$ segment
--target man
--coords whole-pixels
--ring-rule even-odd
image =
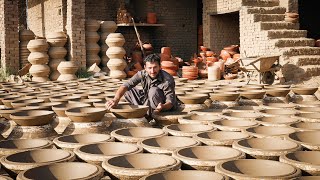
[[[175,82],[172,76],[165,71],[161,70],[160,57],[156,54],[151,54],[144,58],[144,70],[139,71],[130,79],[119,88],[116,93],[114,99],[107,102],[106,104],[106,108],[109,109],[116,106],[123,95],[127,101],[134,105],[145,105],[149,106],[148,116],[149,116],[153,113],[157,113],[162,111],[166,111],[176,109],[178,105],[175,93]],[[134,87],[140,83],[141,83],[142,91]]]

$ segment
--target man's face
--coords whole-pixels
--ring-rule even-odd
[[[160,70],[161,69],[159,64],[156,62],[146,62],[145,67],[145,69],[149,76],[154,79],[155,78],[156,78]]]

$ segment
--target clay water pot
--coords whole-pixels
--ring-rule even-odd
[[[43,139],[19,139],[15,140],[4,140],[0,141],[0,155],[1,157],[4,156],[20,152],[33,150],[38,149],[50,149],[53,147],[53,143],[51,141]]]
[[[212,126],[200,124],[171,124],[173,125],[168,125],[164,127],[163,128],[164,131],[169,133],[170,134],[174,136],[178,136],[191,137],[196,134],[204,132],[208,132],[216,130]]]
[[[287,127],[281,127],[263,126],[257,126],[259,127],[246,128],[244,132],[250,135],[258,138],[271,137],[276,137],[283,138],[289,134],[292,133],[296,132],[295,131],[294,129]]]
[[[110,110],[116,117],[124,119],[133,118],[140,118],[144,117],[149,109],[149,107],[148,106],[134,105],[118,105],[117,107],[113,108],[110,109]]]
[[[69,117],[71,121],[76,122],[94,122],[101,121],[105,114],[106,114],[107,110],[104,108],[86,107],[78,107],[74,108],[68,109],[65,111],[65,114]]]
[[[216,172],[217,172],[230,177],[234,179],[246,179],[251,180],[264,179],[269,180],[277,178],[278,179],[293,179],[301,175],[301,170],[290,165],[276,161],[259,159],[240,159],[236,160],[232,160],[221,163],[216,166]],[[267,169],[266,171],[266,167],[272,167]]]
[[[82,134],[70,135],[66,135],[58,137],[53,140],[54,144],[59,147],[66,150],[72,150],[76,148],[87,144],[103,142],[107,142],[114,141],[114,138],[109,135],[105,134],[101,134],[89,133],[87,134]]]
[[[209,124],[216,128],[222,131],[242,131],[250,127],[255,127],[259,125],[255,122],[247,120],[219,120],[221,121],[216,121]]]
[[[208,97],[208,95],[206,94],[185,94],[187,95],[183,95],[177,96],[180,101],[185,104],[203,104],[204,102]]]
[[[48,33],[46,36],[46,38],[48,42],[51,47],[62,47],[66,44],[67,40],[67,36],[64,31],[63,33],[62,31],[60,32],[56,32]]]
[[[18,174],[17,178],[18,180],[37,179],[67,179],[96,180],[100,179],[104,176],[103,173],[104,173],[103,169],[99,166],[91,164],[79,162],[64,162],[62,163],[58,163],[40,166],[27,170],[24,171]]]
[[[318,87],[312,87],[304,85],[299,85],[301,86],[295,86],[291,87],[291,89],[295,94],[302,95],[313,95],[318,89]]]
[[[101,163],[105,160],[118,156],[125,155],[140,153],[142,153],[143,149],[134,144],[125,143],[119,142],[105,142],[103,143],[97,143],[85,145],[75,148],[74,151],[77,156],[84,161],[89,163],[101,166]]]
[[[261,115],[257,113],[246,112],[242,111],[244,112],[225,112],[221,115],[224,117],[229,120],[253,120],[257,118],[262,117]]]
[[[147,15],[147,23],[152,24],[156,24],[157,22],[157,18],[156,13],[148,12]]]
[[[122,179],[129,179],[127,180],[136,179],[140,179],[141,177],[156,173],[163,172],[171,170],[178,170],[181,165],[180,161],[170,156],[161,154],[146,154],[138,153],[140,154],[125,155],[112,158],[103,162],[102,167],[111,174],[113,178]]]
[[[171,111],[161,112],[157,114],[152,114],[152,116],[155,120],[158,125],[165,125],[176,124],[178,123],[178,119],[186,117],[191,116],[188,112],[182,112],[181,110],[177,110],[175,111]]]
[[[262,90],[248,90],[246,91],[241,91],[240,93],[240,97],[248,99],[262,99],[264,96],[266,92]]]
[[[232,147],[214,146],[197,146],[195,147],[191,147],[179,149],[175,151],[174,150],[173,157],[174,157],[178,159],[182,162],[182,168],[183,170],[192,169],[199,170],[214,171],[215,166],[219,163],[222,162],[229,160],[241,159],[245,158],[245,154],[238,150],[230,148]]]
[[[247,134],[241,132],[225,131],[211,131],[213,132],[208,132],[200,133],[194,136],[193,138],[198,140],[204,144],[211,146],[231,146],[234,141],[240,140],[247,139],[251,138],[251,136]]]
[[[220,180],[224,180],[228,179],[228,178],[218,173],[206,171],[192,170],[180,170],[176,171],[168,171],[151,175],[143,177],[141,180],[152,180],[156,179],[169,180],[192,180],[196,179],[207,180],[213,180],[211,179]]]
[[[284,88],[269,88],[271,89],[266,89],[266,95],[273,97],[286,97],[290,91],[290,89]]]
[[[284,163],[289,164],[298,168],[311,175],[315,176],[320,175],[320,160],[319,162],[320,156],[320,152],[316,151],[295,151],[297,152],[293,152],[280,156],[279,160]]]
[[[289,127],[291,127],[297,131],[319,131],[320,129],[320,122],[297,122],[293,124],[290,124]]]
[[[296,110],[290,109],[273,109],[269,108],[271,109],[263,109],[258,111],[263,114],[265,116],[291,116],[299,114]]]
[[[90,104],[82,103],[63,103],[61,104],[52,106],[52,110],[58,115],[56,116],[63,117],[67,117],[67,115],[65,113],[66,110],[68,109],[80,107],[90,107]]]
[[[285,127],[290,125],[291,124],[299,122],[299,121],[300,120],[296,119],[286,116],[268,116],[264,117],[256,118],[255,121],[256,122],[264,126],[281,127]]]
[[[300,121],[307,122],[320,122],[320,113],[318,112],[307,112],[305,113],[301,113],[297,114],[294,116],[292,117],[299,119]]]
[[[106,32],[110,33],[115,32],[117,28],[117,24],[113,21],[101,21],[100,28],[102,32]]]
[[[151,153],[162,154],[166,154],[170,155],[176,150],[182,148],[197,146],[201,144],[200,142],[194,139],[187,137],[168,136],[164,136],[162,137],[152,138],[146,139],[142,141],[138,142],[138,145],[142,147],[146,151]]]
[[[302,145],[304,147],[310,150],[312,150],[319,151],[320,147],[320,139],[318,138],[320,134],[320,131],[304,131],[302,132],[298,132],[292,133],[288,135],[288,139],[292,141]]]
[[[10,175],[11,174],[16,175],[22,171],[30,169],[35,167],[54,163],[65,162],[74,161],[76,157],[74,153],[70,151],[63,150],[57,149],[37,149],[39,150],[35,150],[20,152],[2,157],[0,161],[4,168],[8,170]]]
[[[13,108],[24,107],[25,107],[30,104],[36,103],[40,103],[45,101],[41,99],[28,99],[26,100],[22,100],[12,101],[11,104]]]
[[[206,125],[210,123],[211,122],[221,120],[223,119],[220,117],[208,115],[199,115],[196,114],[186,117],[179,118],[178,121],[181,124],[202,124]]]
[[[272,138],[250,138],[252,139],[247,139],[234,142],[232,145],[232,147],[249,155],[252,157],[259,159],[279,160],[279,156],[292,152],[297,151],[301,149],[300,145],[294,142],[287,140],[278,139]]]
[[[111,136],[112,136],[118,140],[118,141],[132,143],[136,143],[145,139],[152,138],[160,137],[165,136],[168,134],[161,129],[146,127],[129,127],[127,128],[122,128],[111,132]]]
[[[22,110],[24,111],[19,111],[11,114],[10,117],[17,125],[24,126],[39,126],[49,124],[53,119],[54,113],[53,111],[39,110]]]

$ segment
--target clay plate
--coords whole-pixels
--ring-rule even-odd
[[[53,119],[54,113],[53,111],[39,110],[25,110],[17,112],[11,114],[10,117],[17,125],[26,126],[39,126],[49,124]]]
[[[116,107],[109,110],[116,116],[116,117],[124,119],[135,118],[140,118],[144,117],[149,109],[149,107],[148,106],[134,105],[119,105]]]

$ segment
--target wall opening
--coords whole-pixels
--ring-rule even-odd
[[[300,29],[307,30],[308,32],[308,36],[309,38],[320,39],[320,16],[314,13],[318,11],[318,7],[316,6],[315,5],[313,1],[305,1],[301,0],[303,1],[298,1],[299,5],[299,17]]]

